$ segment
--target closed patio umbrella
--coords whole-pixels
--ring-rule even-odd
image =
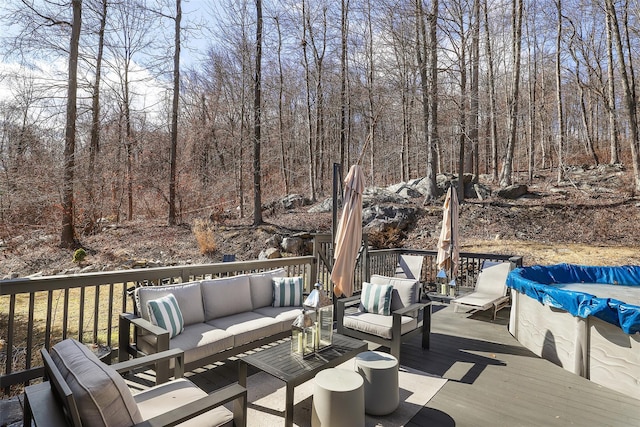
[[[447,193],[443,207],[443,218],[442,227],[438,243],[437,265],[439,270],[444,270],[449,276],[451,280],[456,276],[459,263],[459,242],[458,223],[459,207],[457,194],[453,186],[450,186]]]
[[[331,274],[331,279],[334,284],[334,294],[338,296],[343,295],[349,298],[353,293],[354,272],[357,256],[361,246],[362,236],[362,195],[364,188],[364,179],[360,165],[352,165],[345,179],[345,183],[342,214],[337,227],[334,256],[335,260]]]

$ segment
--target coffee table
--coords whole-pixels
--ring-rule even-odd
[[[250,365],[268,374],[285,382],[286,386],[285,427],[293,427],[294,388],[299,385],[315,377],[317,373],[325,369],[337,366],[369,348],[368,344],[360,340],[334,333],[332,346],[319,352],[319,353],[304,359],[300,356],[292,354],[290,340],[285,341],[276,345],[239,358],[238,368],[239,384],[246,388],[247,380],[247,365]]]

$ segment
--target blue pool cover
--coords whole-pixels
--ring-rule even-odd
[[[613,298],[599,298],[588,293],[568,290],[553,286],[555,284],[584,283],[592,283],[633,286],[637,286],[640,293],[640,266],[601,267],[595,266],[585,266],[566,264],[558,264],[550,266],[534,266],[518,268],[512,271],[507,278],[507,286],[536,300],[545,305],[563,309],[575,316],[585,318],[592,316],[620,327],[626,335],[640,332],[640,306],[626,303]]]

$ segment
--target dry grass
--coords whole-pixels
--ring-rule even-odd
[[[193,225],[193,231],[201,254],[206,255],[213,255],[217,249],[215,235],[216,235],[216,226],[212,221],[208,220],[196,219]]]
[[[554,242],[547,243],[506,240],[467,240],[462,242],[462,252],[469,252],[507,254],[515,254],[523,256],[524,265],[549,265],[561,263],[566,263],[582,265],[605,266],[630,265],[637,264],[640,247],[575,244],[571,243],[565,244]]]

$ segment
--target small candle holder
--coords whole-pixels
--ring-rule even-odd
[[[322,283],[319,282],[314,285],[314,289],[303,303],[304,307],[313,311],[314,325],[315,329],[314,346],[314,351],[317,352],[331,346],[332,342],[334,310],[333,301],[324,293]]]
[[[305,310],[298,316],[292,325],[291,350],[293,354],[300,356],[304,358],[309,356],[315,353],[315,343],[317,339],[317,333],[315,323],[310,314]]]

